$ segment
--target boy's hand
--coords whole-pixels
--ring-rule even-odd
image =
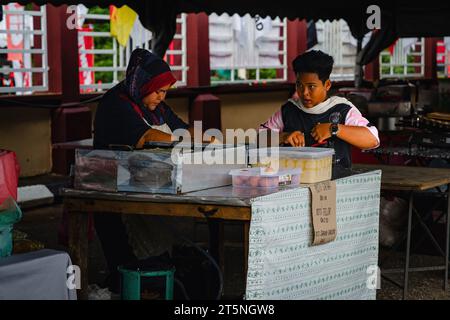
[[[285,139],[284,143],[287,144],[289,144],[294,147],[304,147],[305,145],[305,138],[303,133],[299,131],[296,131],[292,133]]]
[[[321,143],[330,138],[331,138],[331,133],[330,131],[331,123],[323,123],[325,124],[318,123],[313,129],[311,133],[312,137],[319,143]]]

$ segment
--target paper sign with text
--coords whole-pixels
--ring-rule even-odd
[[[313,229],[313,241],[312,245],[319,245],[331,242],[335,240],[337,231],[336,220],[336,183],[333,181],[328,181],[309,186],[311,193],[311,210]]]

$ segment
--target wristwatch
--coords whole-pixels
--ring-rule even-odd
[[[332,123],[330,126],[330,132],[332,137],[336,137],[339,130],[339,125],[335,123]]]
[[[330,129],[330,133],[332,138],[336,137],[338,132],[339,128],[338,126],[340,122],[341,114],[338,112],[333,112],[330,116],[330,124],[331,122]]]

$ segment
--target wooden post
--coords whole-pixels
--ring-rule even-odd
[[[299,54],[304,53],[307,49],[307,24],[305,20],[301,20],[295,19],[297,20],[287,22],[287,42],[288,40],[287,49],[288,77],[288,81],[293,83],[297,80],[292,66],[292,62]]]
[[[372,81],[372,82],[380,79],[380,71],[379,54],[374,60],[365,66],[364,79],[368,81]]]
[[[33,73],[32,80],[33,86],[38,86],[43,85],[43,73]],[[33,65],[35,67],[42,67],[42,55],[32,55]],[[33,16],[33,27],[36,31],[41,29],[41,18],[38,16]],[[34,48],[41,48],[42,46],[42,35],[35,35],[33,39],[34,39]],[[41,11],[40,6],[33,4],[31,8],[35,11]]]
[[[67,5],[63,5],[56,7],[49,4],[47,7],[47,21],[48,53],[49,75],[49,91],[55,93],[62,93],[61,102],[76,102],[80,101],[79,71],[78,68],[79,64],[78,51],[78,30],[67,28],[66,22],[70,15],[67,11]]]
[[[198,14],[188,14],[187,19],[187,61],[189,68],[187,75],[187,85],[193,87],[210,86],[210,63],[209,40],[209,17],[204,13]],[[189,122],[192,126],[195,121],[202,121],[204,130],[212,128],[221,129],[221,116],[220,99],[210,94],[205,94],[199,95],[190,101],[189,116]]]
[[[48,61],[49,71],[48,76],[49,82],[48,84],[49,88],[49,92],[56,93],[61,93],[62,89],[62,71],[61,42],[62,24],[61,20],[62,18],[61,11],[64,6],[58,7],[49,4],[46,6],[47,22],[47,43]]]
[[[76,103],[80,101],[79,69],[78,40],[78,31],[67,27],[66,22],[70,15],[67,11],[67,5],[63,5],[56,7],[49,4],[47,10],[48,59],[49,63],[49,92],[61,93],[61,100],[62,104],[69,103]],[[91,138],[92,134],[91,122],[91,112],[89,108],[81,106],[74,108],[65,108],[63,105],[52,112],[52,143],[63,142]],[[61,174],[69,174],[70,166],[74,161],[74,150],[66,150],[53,148],[52,153],[53,167],[52,171]]]
[[[433,79],[433,80],[437,79],[437,62],[436,51],[437,38],[425,38],[425,63],[424,74],[426,79]]]
[[[209,18],[204,12],[199,14],[188,14],[187,19],[187,64],[189,65],[189,69],[187,73],[187,85],[195,87],[202,86],[210,86],[210,70],[209,35]]]

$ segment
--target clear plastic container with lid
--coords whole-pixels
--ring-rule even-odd
[[[285,185],[299,185],[300,183],[301,169],[281,169],[277,171],[270,168],[261,167],[259,168],[250,168],[233,170],[229,171],[232,176],[233,187],[258,188],[276,188]]]
[[[265,167],[269,166],[273,168],[278,168],[282,169],[295,168],[302,169],[301,179],[301,183],[315,183],[330,180],[332,176],[332,166],[334,151],[334,149],[328,148],[324,148],[302,147],[298,148],[292,147],[281,147],[277,148],[269,148],[253,149],[249,150],[249,163],[257,167]]]

